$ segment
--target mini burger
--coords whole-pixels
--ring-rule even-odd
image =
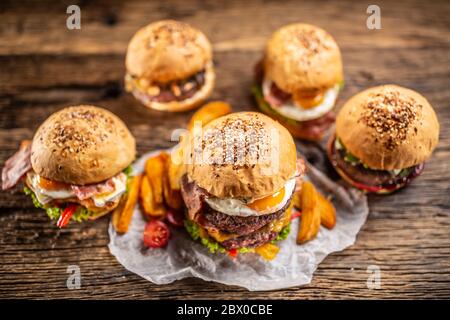
[[[257,83],[253,88],[253,93],[261,110],[284,125],[294,137],[314,141],[320,140],[326,131],[334,121],[335,117],[332,111],[339,93],[343,86],[343,70],[340,50],[333,38],[325,31],[317,27],[307,24],[290,24],[276,31],[268,41],[263,60],[257,65],[256,72]]]
[[[126,90],[130,92],[142,103],[149,108],[172,112],[188,110],[198,106],[210,95],[214,85],[215,75],[213,67],[211,44],[202,32],[185,23],[171,20],[163,20],[151,24],[141,29],[134,35],[129,44],[126,57],[126,65],[127,73],[125,79]]]
[[[300,180],[305,170],[304,162],[297,160],[296,148],[292,136],[284,127],[263,114],[252,112],[242,112],[224,116],[210,122],[198,133],[194,132],[187,147],[191,150],[185,153],[189,155],[189,162],[186,166],[186,174],[181,178],[182,196],[187,208],[186,228],[194,240],[198,239],[213,252],[227,252],[233,256],[238,253],[253,252],[265,244],[285,239],[290,229],[292,203],[291,199],[295,189],[300,187]]]
[[[439,133],[439,123],[433,109],[427,100],[415,91],[394,85],[384,85],[368,89],[352,97],[342,108],[337,117],[335,134],[330,139],[328,143],[328,156],[336,171],[350,184],[367,192],[380,193],[389,193],[403,187],[422,172],[425,163],[438,143]]]
[[[79,222],[89,219],[95,219],[111,211],[117,207],[122,196],[126,193],[128,176],[131,172],[130,165],[135,156],[135,140],[123,122],[112,113],[104,109],[92,106],[76,106],[63,109],[50,116],[38,129],[32,141],[23,142],[19,151],[12,157],[6,161],[2,173],[2,189],[10,189],[23,180],[25,193],[31,197],[35,206],[44,209],[52,220],[56,220],[59,227],[64,227],[70,220]]]

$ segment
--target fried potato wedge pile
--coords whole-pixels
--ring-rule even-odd
[[[179,174],[179,168],[174,168],[170,169],[173,165],[169,154],[165,152],[162,152],[156,156],[148,158],[145,165],[145,174],[144,172],[140,193],[140,199],[143,212],[148,218],[157,219],[165,219],[169,208],[177,211],[182,209],[183,204],[178,180],[175,175]]]
[[[301,210],[300,225],[297,237],[297,243],[302,244],[314,239],[318,234],[320,226],[321,225],[328,229],[334,228],[336,221],[336,210],[332,203],[328,200],[320,193],[316,189],[310,181],[304,181],[301,190],[295,193],[293,197],[294,206]]]

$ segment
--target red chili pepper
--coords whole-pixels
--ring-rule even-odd
[[[73,204],[69,204],[64,210],[57,222],[57,226],[60,228],[65,227],[68,223],[69,222],[71,217],[76,210],[77,209],[77,205]]]
[[[295,209],[291,215],[291,221],[295,219],[300,217],[301,215],[301,211],[297,210],[296,211]]]
[[[233,258],[237,257],[238,253],[237,249],[230,249],[228,252],[229,256]]]

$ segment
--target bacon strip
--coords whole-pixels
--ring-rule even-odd
[[[181,193],[186,206],[188,211],[188,215],[191,220],[195,221],[196,216],[202,208],[203,201],[207,193],[193,182],[188,181],[187,175],[184,175],[181,179]]]
[[[273,107],[277,107],[282,105],[291,99],[291,94],[285,92],[278,87],[277,86],[273,81],[270,89],[270,93],[266,96],[264,97],[267,102]]]
[[[25,140],[21,142],[19,150],[11,157],[6,161],[4,166],[2,170],[2,189],[4,190],[9,189],[15,186],[24,175],[32,168],[31,163],[31,140]]]
[[[96,184],[88,185],[80,186],[82,185],[71,185],[71,188],[79,200],[84,200],[96,195],[113,191],[115,187],[112,177],[104,182]]]

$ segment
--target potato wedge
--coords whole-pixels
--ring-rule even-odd
[[[144,214],[150,218],[162,218],[166,215],[166,210],[163,203],[156,203],[154,197],[153,188],[150,181],[148,176],[144,175],[142,179],[140,194],[140,200],[142,208],[143,208]]]
[[[300,218],[300,225],[299,230],[297,236],[297,243],[302,244],[314,238],[317,234],[319,230],[320,226],[321,219],[318,204],[318,194],[315,188],[311,182],[305,181],[302,186],[301,195],[302,214]]]
[[[171,157],[170,157],[167,162],[167,172],[169,184],[171,189],[174,190],[180,190],[181,188],[180,184],[180,180],[182,176],[185,172],[185,166],[181,164],[177,164],[173,162]]]
[[[148,179],[150,183],[152,190],[152,194],[153,200],[156,205],[164,203],[163,186],[163,177],[165,173],[166,167],[166,161],[169,156],[166,152],[163,152],[158,155],[154,157],[149,158],[146,162],[145,167],[145,172]]]
[[[164,201],[165,200],[166,205],[171,208],[177,210],[181,209],[181,208],[183,204],[181,196],[181,191],[172,188],[170,182],[168,173],[167,169],[163,177]],[[167,162],[167,167],[169,166]]]
[[[318,205],[320,213],[321,220],[321,224],[326,228],[329,229],[333,229],[336,223],[336,210],[331,201],[327,200],[323,195],[318,192]]]
[[[195,112],[191,118],[189,123],[187,127],[189,131],[193,129],[196,122],[200,122],[202,127],[209,122],[224,115],[228,114],[232,112],[232,108],[228,103],[221,101],[213,101],[206,104]]]
[[[292,199],[293,206],[296,208],[301,210],[301,191],[297,191],[299,192],[294,192]]]
[[[126,200],[127,202],[127,198],[125,195],[120,201],[117,207],[113,210],[112,217],[112,223],[113,225],[115,230],[119,233],[124,233],[124,232],[119,230],[119,223],[120,217],[122,213],[125,206]]]
[[[137,176],[134,176],[129,183],[129,188],[127,194],[113,213],[113,224],[115,227],[117,232],[122,233],[127,233],[129,226],[136,203],[137,203],[142,177],[141,175]]]

